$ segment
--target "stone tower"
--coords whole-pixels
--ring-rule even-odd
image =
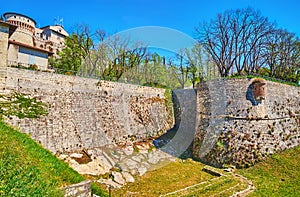
[[[18,27],[10,39],[11,40],[16,41],[21,43],[26,44],[30,46],[33,46],[33,34],[34,36],[36,21],[31,18],[21,14],[10,12],[4,14],[4,17],[7,23],[9,23]]]

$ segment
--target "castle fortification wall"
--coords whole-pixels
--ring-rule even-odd
[[[300,88],[288,85],[267,81],[265,85],[264,94],[265,100],[257,102],[253,95],[254,87],[251,79],[230,79],[226,80],[219,80],[201,83],[197,93],[197,120],[195,137],[193,151],[193,155],[197,158],[207,163],[217,166],[221,166],[224,164],[233,164],[240,167],[251,165],[272,153],[280,151],[296,146],[300,144]]]
[[[23,119],[13,118],[9,120],[9,123],[20,128],[22,132],[30,134],[32,138],[39,142],[45,147],[54,153],[59,152],[66,152],[80,149],[96,147],[102,147],[108,144],[132,141],[156,135],[159,132],[163,132],[170,128],[173,123],[165,106],[164,93],[164,89],[155,88],[112,82],[63,75],[12,68],[7,68],[7,74],[5,82],[5,91],[9,92],[16,91],[35,97],[49,105],[49,111],[48,115],[35,119]]]

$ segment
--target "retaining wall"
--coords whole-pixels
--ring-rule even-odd
[[[49,115],[35,119],[23,119],[13,118],[7,121],[11,124],[20,128],[22,132],[30,134],[32,138],[39,142],[45,147],[54,153],[58,152],[67,152],[87,148],[100,147],[114,143],[122,143],[148,137],[155,135],[159,132],[163,132],[171,128],[173,123],[165,106],[164,93],[164,89],[155,88],[112,82],[56,74],[12,68],[8,68],[4,71],[1,71],[1,77],[6,76],[4,82],[2,79],[2,88],[6,93],[14,91],[24,93],[37,98],[49,105]]]
[[[219,80],[201,83],[197,93],[197,119],[196,130],[193,149],[193,155],[204,162],[219,167],[225,164],[233,164],[239,167],[249,166],[275,152],[281,151],[296,146],[300,144],[300,88],[288,85],[267,81],[266,84],[265,100],[256,102],[253,96],[253,85],[251,79],[231,79],[229,80]]]

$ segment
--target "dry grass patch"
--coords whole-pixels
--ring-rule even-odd
[[[137,181],[131,184],[128,184],[121,189],[112,191],[112,196],[145,196],[149,197],[154,196],[158,196],[190,186],[205,181],[209,180],[215,177],[207,173],[202,171],[204,164],[190,160],[185,160],[183,161],[173,162],[168,165],[153,171],[148,172],[143,176],[137,178]]]

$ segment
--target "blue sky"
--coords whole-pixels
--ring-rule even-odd
[[[102,29],[110,33],[114,33],[128,29],[143,26],[160,26],[175,29],[191,36],[193,36],[195,26],[204,21],[208,21],[213,18],[219,13],[229,9],[244,8],[250,6],[261,11],[262,15],[267,17],[272,21],[276,21],[279,27],[283,28],[295,33],[300,37],[300,15],[298,14],[300,9],[300,1],[296,0],[184,0],[186,1],[167,0],[79,0],[68,1],[60,0],[43,1],[37,0],[29,0],[25,1],[19,0],[13,0],[5,1],[3,0],[0,5],[0,13],[11,12],[16,12],[21,13],[35,19],[38,25],[43,26],[54,24],[54,18],[57,17],[63,18],[64,26],[67,31],[71,31],[75,24],[84,23],[90,25],[92,29]]]

